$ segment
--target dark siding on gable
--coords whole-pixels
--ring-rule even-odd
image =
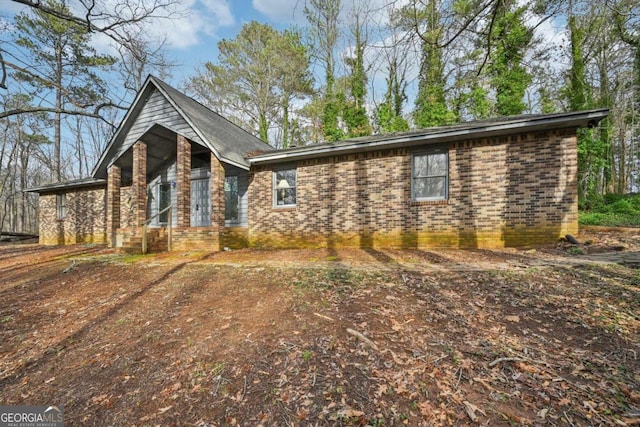
[[[115,158],[122,156],[141,136],[155,124],[159,124],[178,133],[183,135],[189,139],[204,146],[205,144],[191,127],[180,115],[164,96],[155,89],[146,102],[143,108],[133,124],[119,150],[115,155]]]

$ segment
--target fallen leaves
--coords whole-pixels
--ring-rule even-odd
[[[341,425],[364,426],[397,425],[640,425],[635,409],[640,406],[638,346],[640,330],[637,272],[625,267],[607,266],[570,267],[547,265],[528,268],[528,260],[545,254],[509,252],[407,252],[384,252],[399,261],[382,270],[373,266],[351,269],[335,262],[329,267],[305,268],[305,264],[266,266],[221,266],[206,262],[165,265],[158,261],[153,268],[80,262],[59,281],[66,259],[49,279],[38,278],[40,284],[7,292],[2,324],[1,392],[9,405],[44,399],[55,389],[63,396],[70,423],[161,425]],[[27,301],[47,299],[40,312],[27,306]],[[517,269],[490,268],[487,259],[502,265],[518,265]],[[451,267],[485,265],[471,270]]]

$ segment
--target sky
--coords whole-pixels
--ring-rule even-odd
[[[269,24],[280,30],[293,26],[304,27],[306,22],[303,12],[305,0],[178,0],[181,12],[170,19],[161,19],[147,25],[146,29],[151,37],[166,38],[166,47],[165,52],[168,59],[178,65],[172,69],[172,76],[169,83],[179,87],[191,76],[195,75],[206,61],[217,62],[218,57],[217,46],[219,40],[235,38],[244,24],[253,20]],[[10,22],[13,15],[26,7],[10,0],[0,0],[0,18]],[[546,41],[555,39],[555,43],[560,43],[560,35],[550,20],[537,29]],[[349,10],[351,4],[364,1],[374,9],[381,10],[389,0],[343,0],[343,10]],[[105,53],[113,53],[111,40],[104,36],[96,35],[94,42],[97,49]],[[67,0],[71,8],[78,0]],[[102,0],[102,4],[114,2],[120,0]],[[395,0],[396,7],[405,0]],[[133,0],[144,2],[148,0]]]
[[[204,62],[218,62],[217,44],[223,39],[232,39],[236,37],[244,24],[253,20],[270,25],[280,30],[295,26],[303,29],[307,23],[303,12],[306,0],[178,0],[180,11],[169,19],[158,19],[145,25],[150,38],[166,39],[164,52],[167,59],[176,65],[171,70],[171,77],[166,78],[167,82],[180,89],[202,69]],[[380,51],[374,48],[368,48],[365,59],[371,66],[369,70],[369,99],[371,110],[375,99],[380,99],[386,89],[384,64],[377,57]],[[365,3],[374,11],[371,22],[384,23],[387,19],[385,13],[385,5],[392,2],[397,8],[408,0],[342,0],[343,22],[349,23],[348,12],[354,4]],[[563,44],[562,26],[552,20],[547,20],[537,28],[537,34],[554,47]],[[0,21],[11,22],[14,14],[27,8],[12,0],[0,0]],[[408,89],[409,105],[417,89],[417,82],[419,63],[417,56],[412,64],[408,74],[410,80]],[[99,52],[115,54],[112,40],[102,34],[96,34],[93,41],[94,45]],[[322,69],[314,68],[317,86],[321,85],[323,78]],[[101,4],[115,4],[124,0],[101,0]],[[65,0],[72,9],[79,0]],[[551,61],[550,66],[563,67],[558,61]],[[126,0],[136,2],[150,2],[153,0]],[[539,21],[539,17],[532,17],[533,21]]]
[[[270,25],[281,31],[292,26],[303,27],[307,24],[303,11],[306,0],[177,0],[180,6],[181,12],[170,19],[160,19],[145,26],[150,38],[166,39],[164,52],[168,60],[177,64],[171,71],[171,77],[166,79],[168,83],[179,89],[183,88],[190,78],[197,74],[205,62],[218,62],[217,44],[223,39],[233,39],[238,35],[243,25],[253,20]],[[384,63],[378,58],[380,47],[367,49],[365,61],[372,65],[369,71],[368,100],[367,105],[370,112],[375,109],[375,102],[380,100],[386,90]],[[375,12],[370,22],[385,23],[384,4],[393,3],[396,7],[409,0],[343,0],[343,22],[349,23],[349,11],[352,5],[366,2]],[[0,44],[7,41],[14,15],[19,12],[26,10],[25,6],[10,0],[0,0]],[[548,20],[538,27],[537,32],[545,41],[557,46],[563,43],[562,25]],[[408,74],[410,80],[407,92],[408,98],[405,108],[405,113],[412,108],[416,92],[419,63],[417,55]],[[94,46],[99,53],[115,53],[112,46],[112,41],[102,34],[95,34],[93,41]],[[100,5],[113,5],[121,1],[150,2],[154,0],[98,0]],[[317,66],[314,70],[316,77],[316,88],[322,84],[323,71]],[[74,4],[78,4],[79,0],[66,0],[72,9]],[[10,44],[2,44],[4,51],[12,49]],[[561,64],[551,61],[550,66],[561,68]],[[539,21],[539,17],[532,17],[533,21]],[[343,49],[349,48],[343,45]]]
[[[179,0],[181,11],[170,19],[159,19],[146,26],[146,30],[151,36],[166,37],[166,57],[179,65],[173,69],[172,83],[177,84],[195,72],[204,62],[217,60],[217,43],[224,38],[234,38],[239,32],[243,24],[254,20],[272,25],[280,30],[295,25],[303,25],[305,21],[303,14],[304,0]],[[27,7],[10,0],[0,0],[0,21],[10,23],[16,13],[27,9]],[[94,40],[95,47],[104,54],[114,50],[108,45],[112,42],[107,38],[97,35]],[[74,0],[68,0],[68,4],[73,7]],[[116,0],[103,0],[107,2]]]
[[[253,20],[269,24],[279,29],[287,28],[292,25],[304,25],[304,17],[302,12],[304,0],[192,0],[183,4],[187,9],[187,15],[164,22],[167,28],[166,32],[168,48],[167,55],[173,60],[183,65],[174,70],[174,79],[181,80],[178,76],[185,76],[192,75],[200,65],[207,61],[216,62],[218,54],[216,46],[220,40],[233,38],[240,32],[242,25]]]

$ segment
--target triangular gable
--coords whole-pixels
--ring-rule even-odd
[[[245,158],[249,152],[268,151],[272,148],[257,138],[168,85],[152,76],[149,76],[142,87],[117,130],[102,154],[93,172],[94,178],[107,178],[107,168],[126,152],[141,137],[154,126],[159,125],[185,137],[211,150],[218,159],[246,170],[250,167]]]

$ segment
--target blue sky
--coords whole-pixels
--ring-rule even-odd
[[[287,28],[292,25],[304,25],[305,21],[302,11],[304,4],[304,0],[193,0],[183,3],[185,14],[174,19],[161,21],[162,25],[150,31],[166,34],[168,47],[166,55],[180,65],[173,70],[173,83],[181,83],[184,78],[194,74],[197,68],[206,61],[216,62],[218,57],[217,44],[222,39],[234,38],[240,32],[242,25],[253,20],[270,24],[279,29]]]
[[[306,21],[303,12],[306,0],[178,0],[180,12],[169,19],[158,19],[146,25],[146,30],[151,37],[166,38],[165,55],[178,66],[172,68],[172,77],[168,82],[179,88],[207,61],[218,62],[217,43],[224,38],[235,38],[244,24],[253,20],[269,24],[281,30],[293,26],[305,27]],[[406,0],[342,0],[343,11],[351,10],[351,5],[366,2],[373,10],[377,10],[370,22],[382,23],[386,20],[383,6],[391,2],[397,7]],[[10,23],[16,11],[24,10],[25,6],[9,0],[0,0],[0,17]],[[538,33],[546,40],[558,43],[560,35],[550,19],[538,28]],[[370,70],[370,81],[377,92],[384,91],[384,70],[374,66]],[[98,33],[93,41],[99,51],[110,53],[112,41]],[[379,62],[376,58],[376,49],[368,49],[368,61],[372,64]],[[413,61],[410,79],[417,77],[417,61]],[[100,0],[103,5],[118,2],[123,0]],[[73,9],[78,0],[66,0],[68,5]],[[382,93],[370,93],[370,96],[379,97]],[[348,16],[343,16],[343,22],[348,22]],[[136,0],[143,2],[152,0]]]
[[[159,19],[147,24],[146,30],[151,36],[166,37],[166,56],[179,65],[173,70],[172,83],[179,84],[185,78],[193,74],[198,66],[207,61],[217,61],[217,43],[224,38],[233,38],[238,34],[244,23],[254,20],[270,24],[279,29],[287,28],[292,25],[303,25],[305,21],[302,11],[304,7],[304,0],[180,0],[180,12],[169,19]],[[0,20],[10,23],[16,13],[27,9],[27,7],[10,0],[0,0]],[[105,37],[96,35],[94,42],[99,51],[109,52],[111,41]],[[75,0],[67,0],[73,11]],[[104,0],[103,4],[117,1],[115,0]]]

